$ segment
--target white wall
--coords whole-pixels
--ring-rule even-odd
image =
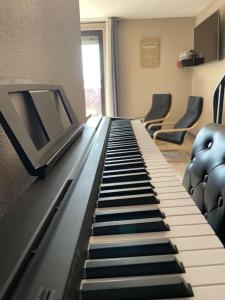
[[[83,89],[81,66],[80,33],[79,4],[79,0],[68,0],[64,1],[60,0],[24,0],[20,1],[8,0],[3,0],[0,6],[0,80],[6,78],[10,82],[12,78],[21,79],[28,79],[32,82],[48,82],[60,84],[64,87],[67,95],[80,121],[84,120],[85,116],[84,98]]]
[[[78,0],[17,0],[2,0],[0,6],[0,83],[25,82],[34,82],[59,84],[63,86],[70,101],[77,117],[81,121],[85,121],[85,112],[81,62],[80,31],[79,4]],[[7,138],[3,130],[0,125],[0,216],[7,211],[12,204],[24,191],[34,179],[28,176],[18,157]]]
[[[170,18],[167,19],[131,20],[121,20],[119,24],[119,79],[120,85],[119,112],[120,116],[135,117],[145,115],[150,108],[153,93],[171,93],[173,97],[173,102],[171,114],[171,118],[177,120],[186,109],[187,99],[191,92],[192,72],[192,68],[178,68],[177,63],[180,51],[192,49],[193,45],[193,38],[194,18]],[[159,38],[160,42],[160,66],[157,68],[142,69],[140,66],[140,55],[139,42],[145,38]]]

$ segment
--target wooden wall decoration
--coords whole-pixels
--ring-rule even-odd
[[[160,61],[159,56],[160,58],[160,44],[159,39],[144,39],[140,41],[140,60],[141,68],[154,68],[159,67]]]

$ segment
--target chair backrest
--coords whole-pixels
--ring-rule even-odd
[[[164,118],[168,113],[171,107],[172,98],[171,94],[153,94],[152,103],[151,109],[150,109],[145,118],[144,121],[154,120],[155,119]]]
[[[195,124],[198,120],[201,115],[203,104],[203,98],[201,97],[193,96],[189,96],[188,100],[187,109],[184,115],[179,120],[175,125],[174,128],[189,128]],[[174,135],[181,145],[182,142],[183,144],[184,137],[186,133],[187,132],[176,132],[178,133],[174,133]]]
[[[201,129],[195,140],[192,150],[190,163],[187,166],[183,180],[183,184],[187,191],[191,196],[201,211],[205,216],[207,220],[221,240],[225,245],[225,169],[225,126],[214,124],[210,124]]]

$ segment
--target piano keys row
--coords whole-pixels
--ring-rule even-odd
[[[175,173],[165,160],[140,123],[135,122],[131,125],[129,120],[118,120],[112,122],[102,179],[88,252],[88,257],[85,263],[83,279],[81,283],[81,298],[86,299],[185,299],[224,299],[225,287],[225,252],[222,245],[192,200],[182,186]]]

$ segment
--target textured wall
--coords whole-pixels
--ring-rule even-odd
[[[80,121],[84,121],[85,113],[83,87],[81,66],[80,33],[79,4],[79,0],[25,0],[21,1],[11,0],[3,0],[0,6],[0,83],[23,82],[30,82],[53,83],[63,85],[67,95],[77,116]],[[16,154],[10,144],[1,127],[0,128],[0,217],[27,187],[33,179],[27,175]]]
[[[119,42],[120,92],[119,115],[124,116],[135,117],[145,115],[151,106],[152,93],[171,93],[173,96],[173,103],[171,117],[173,120],[178,118],[186,109],[187,99],[191,92],[192,68],[187,68],[179,69],[177,66],[178,57],[180,52],[193,48],[193,36],[194,18],[170,18],[168,19],[134,20],[121,20],[119,24]],[[140,53],[139,46],[140,40],[146,38],[160,38],[160,66],[156,68],[141,69],[140,65]]]
[[[204,125],[213,121],[213,96],[216,88],[225,73],[225,0],[214,0],[207,8],[196,17],[196,26],[218,9],[220,9],[221,21],[221,60],[212,62],[198,66],[193,68],[192,91],[193,94],[198,94],[204,97],[204,105],[201,119],[197,128],[196,132]]]

